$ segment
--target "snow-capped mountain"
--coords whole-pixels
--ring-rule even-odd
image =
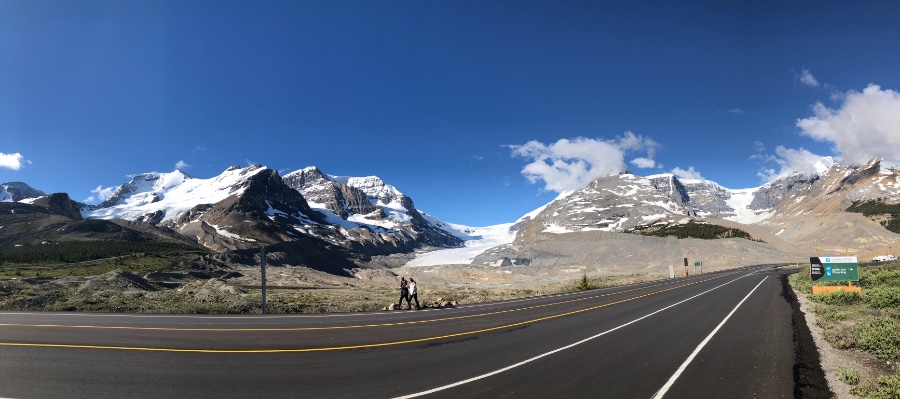
[[[300,194],[284,185],[276,171],[258,165],[244,168],[232,167],[215,177],[207,179],[194,178],[178,170],[167,173],[146,173],[134,176],[130,182],[119,186],[111,197],[99,205],[82,209],[82,216],[87,219],[118,219],[170,228],[185,236],[196,238],[198,243],[217,250],[237,249],[290,240],[300,234],[307,233],[307,226],[315,226],[325,221],[324,217],[311,209]]]
[[[565,193],[515,222],[479,228],[452,224],[418,210],[409,196],[377,177],[347,177],[328,175],[313,166],[281,176],[274,170],[261,166],[233,167],[210,179],[198,179],[179,171],[164,173],[143,173],[117,188],[112,196],[97,206],[82,206],[61,195],[49,196],[22,183],[0,184],[0,200],[36,204],[72,218],[126,220],[131,226],[189,239],[217,251],[250,249],[263,245],[295,245],[294,254],[313,253],[322,263],[334,255],[344,260],[344,265],[378,255],[388,255],[437,248],[452,248],[420,254],[412,264],[428,265],[437,262],[468,263],[484,252],[496,255],[490,263],[508,257],[513,264],[520,264],[509,255],[500,256],[499,248],[514,248],[521,239],[553,237],[566,233],[597,231],[615,233],[656,225],[682,223],[692,219],[724,219],[746,225],[796,245],[831,245],[840,239],[822,240],[820,231],[844,229],[862,241],[861,247],[891,243],[897,236],[881,227],[886,216],[866,217],[845,212],[854,201],[879,199],[889,204],[900,203],[900,169],[885,167],[877,159],[862,167],[824,159],[812,169],[784,176],[762,186],[746,189],[729,189],[711,181],[682,179],[670,174],[641,177],[628,173],[599,178],[580,190]]]
[[[363,228],[390,233],[403,230],[409,233],[417,243],[437,247],[454,247],[460,245],[466,237],[464,232],[459,231],[451,225],[432,216],[427,217],[415,208],[413,200],[393,186],[374,176],[362,177],[347,177],[327,175],[315,167],[308,167],[285,175],[284,182],[301,193],[310,203],[312,207],[324,213],[334,215],[329,220],[346,228]]]
[[[38,197],[47,195],[43,192],[33,188],[26,184],[21,182],[10,182],[8,183],[0,184],[0,202],[18,202],[25,199]]]
[[[631,229],[638,226],[663,222],[676,222],[687,217],[695,216],[695,211],[686,205],[682,195],[684,190],[677,181],[666,190],[660,190],[651,180],[628,173],[598,178],[585,187],[553,201],[526,224],[521,233],[526,234],[547,232],[554,233],[562,233],[584,231],[599,231],[616,232]]]
[[[84,218],[103,219],[145,220],[154,224],[173,221],[184,213],[201,204],[215,204],[231,196],[240,195],[244,190],[247,179],[268,168],[254,166],[246,168],[231,167],[218,176],[208,179],[194,178],[178,170],[167,173],[150,172],[134,176],[131,181],[118,187],[111,197],[95,207],[87,208],[83,211]]]
[[[583,231],[599,231],[620,232],[639,226],[663,221],[672,222],[690,218],[713,219],[724,219],[744,224],[764,223],[775,216],[798,215],[814,212],[843,212],[854,200],[882,198],[890,202],[900,202],[900,170],[881,167],[877,159],[867,165],[857,166],[834,162],[830,157],[825,157],[809,171],[790,174],[758,187],[746,189],[730,189],[708,180],[680,179],[672,174],[663,174],[641,177],[626,173],[597,179],[584,188],[557,198],[536,215],[530,228],[543,232],[561,233]]]
[[[880,160],[875,159],[862,166],[839,163],[832,165],[826,172],[809,179],[798,178],[794,174],[784,185],[783,194],[774,207],[778,215],[784,216],[811,213],[831,213],[843,211],[855,201],[880,199],[890,203],[900,202],[900,170],[882,167]]]

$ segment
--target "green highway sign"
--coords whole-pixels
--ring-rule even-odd
[[[810,257],[810,276],[813,281],[859,281],[857,256],[837,256],[833,257]]]

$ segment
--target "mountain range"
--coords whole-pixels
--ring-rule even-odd
[[[402,265],[417,254],[445,263],[532,264],[590,263],[590,258],[575,255],[596,252],[590,248],[592,240],[621,241],[633,252],[641,245],[658,246],[668,242],[645,236],[663,234],[693,221],[719,228],[718,238],[741,251],[798,255],[822,248],[830,251],[840,247],[860,253],[894,250],[900,235],[886,228],[897,215],[891,210],[900,202],[900,170],[882,167],[877,158],[865,165],[851,165],[823,157],[812,174],[793,173],[752,189],[728,189],[712,181],[681,179],[669,173],[642,177],[626,172],[598,178],[582,189],[561,194],[557,199],[509,224],[479,228],[456,225],[419,211],[410,197],[377,177],[345,177],[329,175],[312,166],[280,176],[277,171],[259,165],[229,168],[216,177],[200,180],[180,171],[140,174],[118,187],[110,197],[97,205],[79,204],[61,193],[48,195],[21,182],[0,184],[0,214],[9,214],[0,228],[0,245],[33,245],[63,236],[47,233],[21,234],[27,229],[8,227],[26,221],[13,218],[17,211],[31,214],[30,224],[38,214],[66,218],[74,223],[107,221],[111,230],[133,231],[132,239],[156,239],[188,243],[214,252],[244,254],[261,246],[275,246],[283,254],[274,261],[341,273],[386,257],[395,259],[391,265]],[[852,207],[871,202],[881,204],[888,210],[881,213],[854,213]],[[704,242],[704,252],[695,256],[709,256],[718,250]],[[461,254],[461,260],[433,255],[440,252]],[[618,248],[592,245],[608,254]]]
[[[514,241],[474,258],[474,263],[491,264],[513,263],[533,264],[591,264],[607,262],[611,253],[630,252],[633,259],[618,262],[647,263],[647,258],[668,257],[672,263],[689,253],[696,259],[719,259],[724,262],[779,260],[796,260],[818,253],[850,253],[866,256],[900,251],[900,232],[891,221],[900,219],[900,169],[883,168],[876,158],[865,165],[853,165],[824,158],[817,163],[815,174],[793,173],[752,189],[730,189],[708,180],[681,179],[671,174],[640,177],[627,172],[596,179],[586,187],[560,196],[535,215],[517,223],[519,230]],[[672,244],[664,241],[645,240],[636,245],[632,237],[623,237],[623,233],[666,236],[692,221],[716,227],[692,227],[699,238],[705,234],[726,239],[713,248],[697,240],[679,240],[678,248],[672,248],[664,255],[652,249]],[[869,207],[873,212],[854,211],[861,204],[878,204]],[[652,255],[641,255],[646,248]],[[577,244],[570,243],[576,237]]]

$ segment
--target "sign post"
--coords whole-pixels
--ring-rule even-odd
[[[669,265],[669,279],[674,279],[675,275],[674,271],[674,267],[673,265]]]
[[[841,290],[861,292],[861,288],[852,286],[852,281],[859,281],[858,262],[856,256],[837,256],[833,257],[810,257],[810,277],[813,282],[838,281],[847,281],[849,286],[812,286],[813,294],[832,292]]]

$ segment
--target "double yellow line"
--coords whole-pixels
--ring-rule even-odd
[[[657,291],[605,304],[509,324],[477,330],[424,338],[378,343],[317,348],[279,349],[186,349],[90,345],[0,342],[0,347],[29,347],[120,350],[191,353],[292,353],[317,352],[384,347],[425,342],[471,335],[526,325],[603,308],[725,277],[729,274],[719,276]],[[211,331],[224,332],[247,331],[301,331],[379,327],[418,324],[486,316],[539,308],[593,299],[643,289],[647,287],[640,287],[628,290],[546,304],[493,312],[426,320],[393,323],[347,326],[292,328],[228,329],[179,328],[111,326],[76,326],[45,324],[0,324],[0,326],[19,327],[87,328],[109,329],[178,331]]]

